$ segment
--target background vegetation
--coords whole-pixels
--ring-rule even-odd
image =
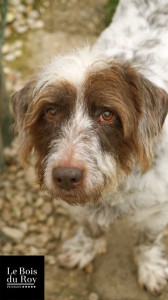
[[[107,13],[106,18],[106,25],[108,26],[111,22],[112,17],[114,13],[119,2],[119,0],[108,0],[107,6],[107,10],[106,15]]]

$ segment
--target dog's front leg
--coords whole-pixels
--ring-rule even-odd
[[[80,226],[75,235],[71,238],[64,242],[61,248],[61,252],[58,257],[58,261],[59,265],[68,268],[72,268],[76,266],[80,268],[84,268],[87,264],[91,262],[98,253],[104,253],[106,250],[106,242],[102,236],[103,231],[102,231],[100,226],[96,222],[95,217],[91,218],[85,208],[75,207],[70,211],[78,222]]]
[[[165,256],[164,250],[164,246],[162,243],[162,232],[164,228],[164,224],[158,227],[157,216],[156,217],[156,222],[154,222],[153,216],[150,224],[150,218],[148,218],[148,224],[145,228],[145,220],[143,224],[141,222],[142,228],[140,225],[139,228],[138,233],[136,237],[135,247],[134,249],[135,261],[138,267],[138,279],[140,286],[146,289],[155,294],[160,294],[167,283],[168,275],[168,262]],[[159,218],[164,218],[161,214]]]
[[[58,261],[59,265],[64,267],[71,268],[77,266],[80,268],[82,268],[92,261],[97,254],[105,252],[106,246],[105,240],[101,237],[97,238],[92,237],[87,235],[86,230],[84,227],[80,227],[75,235],[70,239],[66,241],[65,242],[62,246],[61,252],[59,256],[58,257]]]

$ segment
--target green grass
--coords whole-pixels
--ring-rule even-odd
[[[106,23],[108,26],[111,22],[112,17],[114,13],[119,2],[119,0],[108,0],[107,7],[107,11],[106,15],[107,15],[106,19]]]

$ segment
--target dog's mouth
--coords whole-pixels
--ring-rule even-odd
[[[88,203],[90,203],[94,204],[98,203],[101,197],[101,192],[97,190],[93,191],[90,193],[85,191],[84,188],[79,188],[81,189],[74,189],[69,191],[60,189],[53,189],[48,192],[57,199],[64,201],[70,205],[80,205],[82,206]]]

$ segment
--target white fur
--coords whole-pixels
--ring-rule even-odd
[[[156,84],[167,90],[168,90],[168,57],[167,52],[168,42],[168,13],[167,15],[168,4],[167,0],[140,0],[142,1],[134,0],[120,0],[118,7],[111,23],[107,29],[102,33],[94,46],[94,50],[99,51],[110,57],[120,57],[134,62],[148,78]]]
[[[102,238],[97,239],[96,241],[92,238],[85,235],[83,228],[80,228],[75,236],[71,239],[67,241],[63,244],[62,251],[58,258],[60,264],[65,266],[69,268],[73,268],[74,266],[79,265],[80,268],[82,268],[87,264],[92,261],[95,255],[104,251],[105,247],[106,247],[105,242]]]
[[[66,80],[76,85],[75,86],[81,90],[82,85],[88,72],[90,67],[95,70],[104,67],[105,61],[106,56],[98,51],[91,52],[89,47],[85,47],[84,49],[70,53],[71,54],[57,56],[57,57],[52,59],[50,63],[45,65],[41,71],[38,78],[38,82],[34,92],[38,92],[43,90],[43,88],[50,84],[55,83],[62,80]]]

